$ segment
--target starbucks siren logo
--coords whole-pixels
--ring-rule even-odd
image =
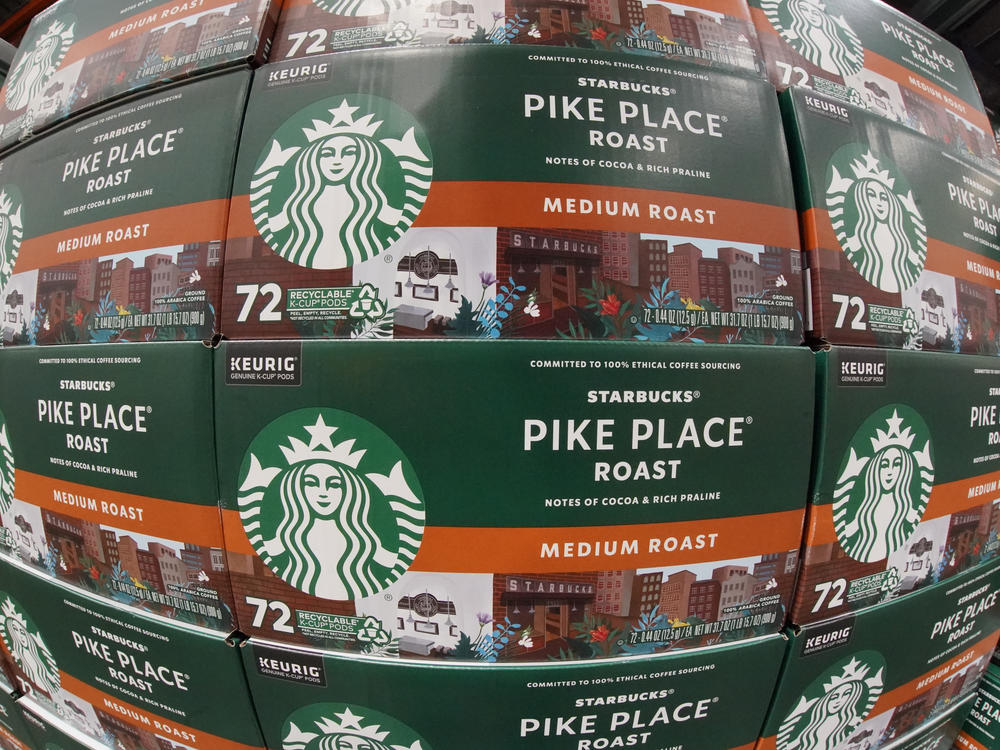
[[[425,516],[421,490],[410,464],[397,445],[378,428],[355,415],[333,409],[316,408],[293,411],[271,422],[253,439],[241,467],[238,501],[241,519],[252,547],[270,569],[285,582],[306,593],[334,600],[358,599],[382,591],[401,576],[412,563],[422,540]]]
[[[782,38],[794,51],[813,64],[832,74],[845,78],[859,73],[864,67],[864,48],[859,38],[843,17],[833,17],[827,13],[825,4],[818,0],[761,0],[761,7],[769,21]]]
[[[10,509],[14,497],[15,477],[15,465],[12,447],[10,441],[5,417],[0,411],[0,515],[5,515]]]
[[[363,16],[388,15],[391,11],[406,8],[412,4],[412,0],[311,0],[316,7],[333,14],[354,17]]]
[[[354,705],[335,703],[325,703],[306,706],[297,710],[285,721],[281,750],[432,750],[429,744],[406,725],[380,712]]]
[[[884,659],[875,652],[863,652],[838,665],[813,682],[779,727],[776,742],[778,750],[835,750],[842,747],[871,711],[884,688]]]
[[[23,233],[20,192],[12,186],[0,186],[0,292],[4,289],[13,272],[19,252]]]
[[[883,291],[900,292],[913,286],[923,271],[927,253],[927,236],[925,224],[906,181],[895,167],[885,159],[881,162],[865,147],[850,145],[836,151],[829,165],[826,204],[835,234],[847,258],[864,279]]]
[[[919,414],[905,405],[896,404],[884,407],[870,416],[854,434],[834,489],[833,520],[840,547],[852,558],[861,562],[874,562],[885,559],[904,544],[921,520],[933,485],[934,471],[929,430]]]
[[[41,93],[64,59],[69,48],[74,42],[75,22],[54,20],[30,48],[22,47],[23,52],[7,78],[6,83],[6,105],[9,110],[14,111],[24,109]]]
[[[60,674],[54,658],[31,621],[22,613],[10,597],[6,596],[0,609],[0,635],[8,651],[31,685],[54,699],[60,687]]]
[[[250,187],[251,213],[260,235],[278,255],[301,266],[319,269],[343,269],[372,258],[396,242],[411,225],[424,205],[431,183],[432,165],[427,139],[413,117],[391,102],[377,97],[357,95],[321,101],[297,113],[277,130],[257,165]]]

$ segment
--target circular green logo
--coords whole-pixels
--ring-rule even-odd
[[[831,159],[827,171],[826,205],[834,232],[845,255],[861,276],[871,284],[884,291],[900,292],[911,287],[918,279],[923,271],[927,253],[926,227],[907,182],[895,165],[885,159],[877,159],[867,146],[852,144],[838,150]]]
[[[277,130],[260,157],[250,186],[251,212],[259,234],[278,255],[300,266],[319,269],[343,269],[374,257],[397,241],[415,220],[425,202],[432,178],[432,162],[426,137],[416,119],[392,102],[378,97],[359,94],[322,100],[296,113]]]
[[[380,712],[360,706],[341,703],[319,703],[302,707],[290,715],[283,725],[281,750],[432,750],[431,746],[410,728],[397,720]]]
[[[864,68],[864,48],[858,36],[849,26],[843,16],[835,17],[827,13],[825,4],[819,0],[761,0],[761,7],[769,21],[785,42],[797,53],[810,62],[828,72],[843,78],[859,73]]]
[[[834,750],[845,746],[844,744],[871,711],[884,688],[885,659],[876,651],[863,651],[839,662],[815,679],[807,688],[798,702],[779,727],[776,742],[778,750]]]
[[[333,14],[353,17],[364,16],[387,15],[392,11],[408,7],[412,4],[412,0],[312,0],[313,4],[320,9]]]
[[[13,272],[19,252],[23,235],[22,208],[21,192],[15,187],[10,185],[2,185],[0,189],[0,292],[5,288]]]
[[[0,411],[0,515],[6,514],[10,509],[14,497],[15,477],[15,465],[13,452],[9,437],[5,416]]]
[[[311,408],[290,412],[269,423],[252,441],[241,466],[238,500],[242,523],[255,552],[278,577],[303,592],[330,599],[353,600],[377,593],[396,581],[410,566],[421,543],[425,519],[423,494],[412,467],[398,446],[378,428],[356,415],[330,408]]]
[[[54,19],[48,26],[44,26],[36,39],[22,42],[21,53],[6,80],[5,102],[8,109],[12,111],[23,109],[33,102],[42,91],[61,64],[74,40],[75,30],[75,18]]]
[[[53,656],[41,637],[38,629],[15,601],[7,594],[0,594],[3,598],[3,602],[0,606],[0,635],[7,650],[32,687],[54,699],[60,687],[60,673]]]
[[[873,562],[885,559],[904,544],[922,519],[933,484],[934,470],[930,432],[921,415],[904,404],[891,404],[876,411],[859,427],[852,438],[834,489],[833,517],[836,534],[841,547],[852,558],[861,562]]]

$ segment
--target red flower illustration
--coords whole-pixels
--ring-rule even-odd
[[[598,27],[590,30],[591,39],[603,41],[605,40],[608,34],[607,30]]]
[[[81,307],[79,310],[78,308],[75,314],[74,313],[73,323],[76,328],[82,326],[84,315]]]
[[[597,628],[590,631],[590,637],[592,642],[603,642],[607,640],[610,634],[609,630],[606,625],[602,625]]]
[[[602,313],[609,316],[616,316],[620,310],[621,302],[615,294],[610,294],[607,298],[599,301]]]
[[[92,566],[89,571],[91,578],[96,580],[101,576],[96,566]]]

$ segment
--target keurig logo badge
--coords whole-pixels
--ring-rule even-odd
[[[0,515],[6,514],[10,509],[14,497],[15,475],[15,466],[12,447],[10,442],[6,420],[2,412],[0,412]]]
[[[425,515],[421,489],[410,464],[397,445],[377,427],[354,415],[331,408],[300,409],[278,418],[262,430],[252,442],[242,464],[239,483],[239,510],[249,541],[264,563],[285,582],[304,592],[329,599],[352,600],[368,596],[387,588],[410,567],[422,540]]]
[[[432,750],[431,746],[411,729],[400,722],[379,712],[359,706],[335,703],[325,703],[306,706],[297,710],[285,721],[281,750]]]
[[[387,99],[358,95],[325,100],[305,108],[279,127],[260,160],[250,186],[252,216],[262,238],[278,255],[300,266],[319,269],[347,268],[377,255],[398,240],[416,219],[427,197],[432,177],[432,159],[422,129],[413,117]]]
[[[761,7],[770,22],[787,44],[805,59],[832,74],[844,77],[857,74],[864,67],[864,49],[859,38],[842,17],[833,17],[826,12],[825,3],[812,0],[762,0]]]
[[[1,186],[0,191],[0,290],[4,289],[12,274],[19,252],[23,233],[20,192],[11,186]]]
[[[869,714],[883,690],[885,664],[882,656],[874,652],[864,652],[853,656],[822,675],[810,685],[795,707],[781,724],[777,737],[777,750],[833,750],[843,746],[845,742]]]
[[[901,547],[922,519],[933,484],[934,470],[929,429],[917,412],[901,403],[884,407],[869,417],[853,436],[834,491],[833,520],[840,546],[852,558],[862,563],[882,560]]]
[[[60,673],[52,655],[31,620],[22,613],[10,597],[6,596],[0,609],[0,634],[6,648],[33,688],[43,692],[53,699],[60,687]]]
[[[362,16],[385,15],[392,11],[407,7],[412,4],[412,0],[312,0],[313,4],[320,9],[336,15],[351,16]]]
[[[6,105],[9,110],[14,111],[24,109],[40,94],[62,62],[69,48],[74,42],[75,23],[57,19],[52,22],[19,60],[8,76],[6,83]]]
[[[865,280],[883,291],[900,292],[913,286],[923,272],[927,253],[927,237],[926,226],[906,181],[894,166],[885,160],[879,160],[865,147],[847,146],[837,152],[829,163],[826,203],[835,234],[847,258]]]

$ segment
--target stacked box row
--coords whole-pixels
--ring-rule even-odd
[[[1000,746],[1000,668],[992,663],[980,683],[971,712],[955,744],[956,750],[994,750]]]

